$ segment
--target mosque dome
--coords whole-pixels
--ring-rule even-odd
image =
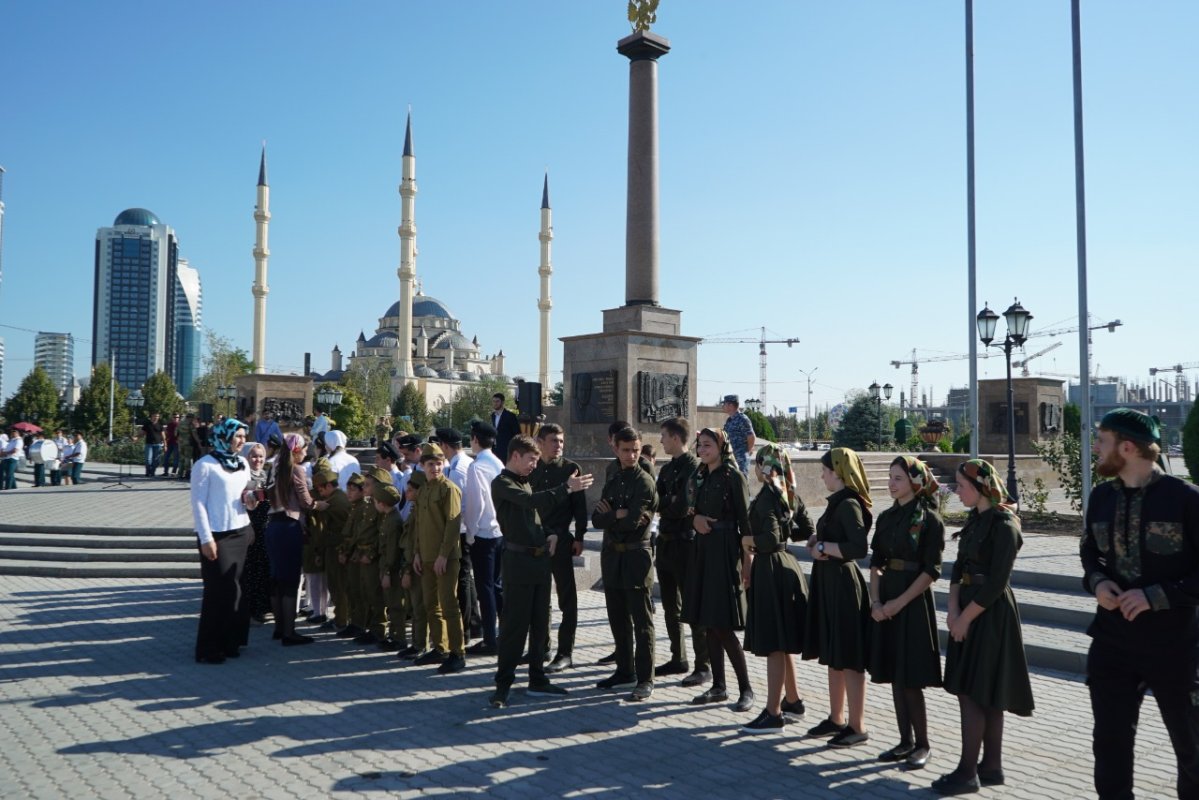
[[[463,336],[455,332],[448,332],[436,340],[432,348],[437,350],[453,348],[459,351],[472,351],[477,349],[472,343]]]
[[[154,213],[144,208],[131,208],[123,211],[116,217],[113,226],[131,225],[142,226],[152,226],[162,224]]]
[[[415,367],[414,372],[415,377],[422,378],[438,378],[439,376],[437,371],[430,367],[422,364]]]
[[[394,334],[390,332],[383,332],[377,334],[364,342],[362,346],[375,348],[384,347],[398,347],[398,337]]]
[[[413,300],[412,314],[414,318],[419,317],[436,317],[446,319],[456,319],[444,303],[432,297],[425,295],[417,295]],[[384,316],[386,318],[394,318],[400,315],[398,300],[390,306]]]

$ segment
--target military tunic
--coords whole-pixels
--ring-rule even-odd
[[[878,518],[872,543],[871,567],[879,570],[879,599],[884,603],[903,595],[919,576],[926,574],[937,580],[941,574],[945,527],[936,512],[921,505],[922,501],[915,498],[904,506],[894,505],[882,512]],[[941,685],[940,646],[933,593],[931,585],[890,619],[879,622],[872,619],[870,625],[870,653],[869,670],[874,683],[892,683],[902,688],[913,689]]]
[[[682,663],[689,661],[683,644],[682,625],[682,607],[691,566],[696,556],[695,532],[692,526],[687,496],[687,484],[698,468],[700,461],[692,454],[686,451],[674,457],[662,467],[658,474],[656,485],[659,498],[659,528],[655,557],[660,593],[673,662]],[[706,628],[690,624],[696,671],[703,672],[709,671],[710,658],[708,654]]]
[[[378,566],[380,586],[384,577],[389,579],[389,587],[382,588],[383,604],[386,610],[387,622],[386,632],[387,638],[404,646],[407,646],[406,621],[408,610],[407,593],[402,587],[401,579],[402,575],[403,559],[401,548],[401,539],[404,522],[399,515],[398,508],[394,508],[389,512],[381,513],[379,525],[379,550],[380,554]]]
[[[588,525],[585,491],[571,493],[554,501],[552,506],[540,514],[542,526],[547,533],[558,535],[558,544],[551,560],[551,567],[561,619],[558,629],[557,656],[568,656],[572,654],[577,628],[578,611],[577,588],[575,578],[572,542],[583,542]],[[562,457],[549,461],[540,460],[528,479],[529,485],[534,492],[549,490],[564,484],[573,475],[581,472],[579,465]],[[570,529],[573,523],[574,529],[573,538]]]
[[[332,495],[324,501],[329,505],[324,511],[319,512],[322,528],[323,558],[328,589],[335,610],[335,623],[348,624],[349,600],[347,594],[346,566],[339,563],[338,555],[351,509],[351,504],[346,493],[336,488]]]
[[[774,652],[801,653],[808,594],[807,580],[796,559],[786,548],[792,515],[774,485],[764,485],[750,505],[749,517],[753,538],[754,555],[748,592],[748,612],[744,641],[745,649],[759,656],[766,656]],[[802,503],[795,513],[807,515]]]
[[[1023,716],[1030,716],[1034,707],[1016,600],[1010,586],[1010,577],[1017,553],[1022,544],[1018,521],[1009,510],[994,507],[982,512],[971,511],[962,532],[950,583],[959,585],[959,608],[964,611],[972,602],[984,608],[984,612],[973,621],[963,642],[948,641],[943,686],[952,694],[967,696],[983,707],[1008,711]]]
[[[747,602],[740,575],[742,559],[741,537],[753,535],[748,516],[748,489],[745,476],[729,462],[723,462],[699,481],[699,472],[691,479],[698,483],[693,508],[695,514],[715,518],[711,533],[696,535],[695,561],[685,590],[683,619],[691,624],[710,628],[745,629]]]
[[[430,646],[457,656],[465,655],[464,623],[457,598],[457,585],[460,557],[461,493],[457,486],[444,476],[429,480],[420,490],[414,505],[416,549],[421,563],[420,584],[428,622]],[[435,562],[440,556],[446,558],[445,575],[436,575]]]
[[[384,635],[384,614],[382,592],[378,579],[379,535],[378,536],[379,515],[368,495],[354,511],[355,521],[349,559],[347,565],[358,594],[359,604],[351,603],[356,616],[352,623],[380,638]]]
[[[869,607],[869,590],[861,571],[855,561],[867,556],[867,535],[873,517],[853,490],[843,489],[829,496],[827,508],[816,524],[817,542],[837,543],[842,557],[813,561],[805,630],[804,659],[817,659],[821,664],[837,670],[865,671],[867,662]]]
[[[412,646],[419,652],[424,652],[428,643],[428,623],[419,576],[414,573],[412,565],[416,552],[416,515],[410,515],[407,520],[403,520],[400,537],[401,579],[407,575],[410,585],[406,595],[412,618]]]

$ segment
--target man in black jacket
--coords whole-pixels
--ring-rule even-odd
[[[1161,448],[1158,419],[1124,407],[1108,413],[1101,421],[1095,447],[1100,459],[1096,471],[1112,480],[1096,487],[1091,494],[1081,548],[1085,589],[1096,596],[1099,607],[1088,631],[1093,640],[1088,656],[1087,671],[1094,721],[1095,787],[1100,800],[1132,799],[1135,733],[1141,704],[1147,689],[1153,692],[1178,761],[1177,797],[1192,800],[1199,798],[1199,674],[1199,488],[1164,473],[1155,464]]]
[[[490,416],[490,421],[496,432],[495,442],[493,448],[493,452],[502,462],[506,462],[507,450],[511,438],[521,432],[518,418],[515,413],[505,407],[506,395],[497,391],[492,397],[493,410]]]

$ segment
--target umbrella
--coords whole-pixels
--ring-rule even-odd
[[[28,422],[22,421],[10,426],[13,428],[23,432],[34,433],[41,432],[43,428]]]

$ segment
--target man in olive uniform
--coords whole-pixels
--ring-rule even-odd
[[[376,446],[381,445],[390,441],[391,428],[386,417],[379,417],[375,429],[375,439],[374,443]]]
[[[687,674],[690,668],[687,657],[681,620],[682,598],[695,548],[695,532],[689,520],[686,490],[688,482],[699,466],[699,460],[687,450],[690,442],[690,426],[686,418],[676,417],[661,424],[661,443],[663,450],[671,459],[660,471],[656,482],[659,504],[659,531],[656,550],[656,567],[667,632],[671,647],[671,660],[655,668],[655,676]],[[696,670],[682,680],[682,686],[699,686],[712,680],[705,628],[690,625]]]
[[[530,654],[539,654],[547,647],[550,612],[551,560],[556,549],[570,545],[569,535],[562,539],[542,526],[540,515],[567,503],[568,496],[580,495],[592,482],[591,475],[581,476],[577,471],[563,474],[563,480],[550,488],[534,492],[528,477],[537,464],[540,451],[533,438],[517,434],[509,442],[506,466],[490,485],[497,520],[502,530],[505,544],[501,559],[502,578],[505,589],[505,604],[498,637],[498,664],[495,678],[496,690],[489,701],[494,708],[507,706],[511,686],[528,636]],[[529,696],[559,696],[567,694],[565,689],[552,685],[546,677],[543,659],[529,658]]]
[[[572,655],[578,620],[578,601],[573,558],[582,553],[584,538],[588,525],[585,492],[571,492],[554,501],[548,508],[539,509],[541,524],[548,536],[557,536],[557,543],[551,558],[551,567],[561,619],[557,633],[557,646],[554,658],[544,669],[549,674],[572,667]],[[572,476],[582,474],[579,465],[563,457],[564,431],[558,424],[548,423],[541,426],[536,436],[540,457],[528,480],[533,492],[543,492],[564,484]],[[570,532],[572,522],[575,529],[573,539]]]
[[[1152,690],[1178,761],[1177,796],[1184,800],[1199,798],[1199,618],[1199,489],[1164,472],[1155,464],[1160,453],[1160,428],[1157,418],[1123,407],[1103,416],[1094,446],[1099,458],[1097,472],[1113,479],[1099,485],[1091,492],[1081,550],[1085,589],[1095,595],[1099,607],[1088,631],[1093,640],[1086,663],[1093,715],[1094,784],[1100,800],[1132,799],[1135,736],[1140,709],[1146,690]]]
[[[411,513],[405,521],[401,515],[402,525],[400,541],[401,561],[401,586],[406,596],[406,605],[411,610],[412,624],[412,644],[398,652],[397,657],[403,661],[413,661],[425,653],[428,643],[428,620],[418,575],[412,570],[416,551],[416,515]],[[414,505],[426,481],[424,471],[414,471],[405,483],[406,507]]]
[[[456,598],[460,556],[461,492],[443,473],[445,462],[444,454],[437,444],[425,444],[421,449],[420,465],[426,477],[426,484],[419,492],[413,513],[417,517],[415,534],[418,542],[412,568],[419,577],[429,625],[430,651],[415,662],[419,665],[439,663],[438,672],[442,674],[456,673],[466,668],[463,622]]]
[[[345,627],[348,623],[349,602],[345,595],[346,587],[345,567],[340,561],[338,555],[351,509],[351,503],[346,493],[338,487],[337,473],[327,467],[314,469],[313,478],[314,488],[319,498],[329,504],[327,508],[319,513],[323,534],[325,573],[334,614],[333,618],[322,624],[322,629],[328,630]]]
[[[343,595],[346,605],[344,612],[338,606],[336,613],[338,618],[344,617],[345,625],[335,634],[340,638],[353,638],[365,632],[356,624],[361,618],[362,594],[358,577],[359,570],[354,554],[359,529],[364,519],[362,506],[370,506],[365,496],[365,477],[360,473],[354,473],[347,481],[345,492],[350,503],[350,510],[343,527],[337,554],[343,580]]]
[[[401,542],[403,522],[397,508],[401,500],[400,492],[391,484],[375,486],[372,496],[376,510],[379,514],[379,578],[387,620],[386,637],[378,643],[381,650],[397,651],[407,648],[406,621],[408,616],[406,594],[402,586],[401,574],[402,564]]]
[[[653,577],[649,523],[657,504],[656,488],[653,480],[638,463],[641,445],[640,436],[634,429],[627,428],[614,435],[620,469],[605,485],[601,497],[592,514],[592,523],[604,532],[601,568],[608,617],[616,648],[616,673],[597,684],[597,688],[608,690],[633,689],[630,700],[645,700],[653,693],[654,629],[651,591]]]

